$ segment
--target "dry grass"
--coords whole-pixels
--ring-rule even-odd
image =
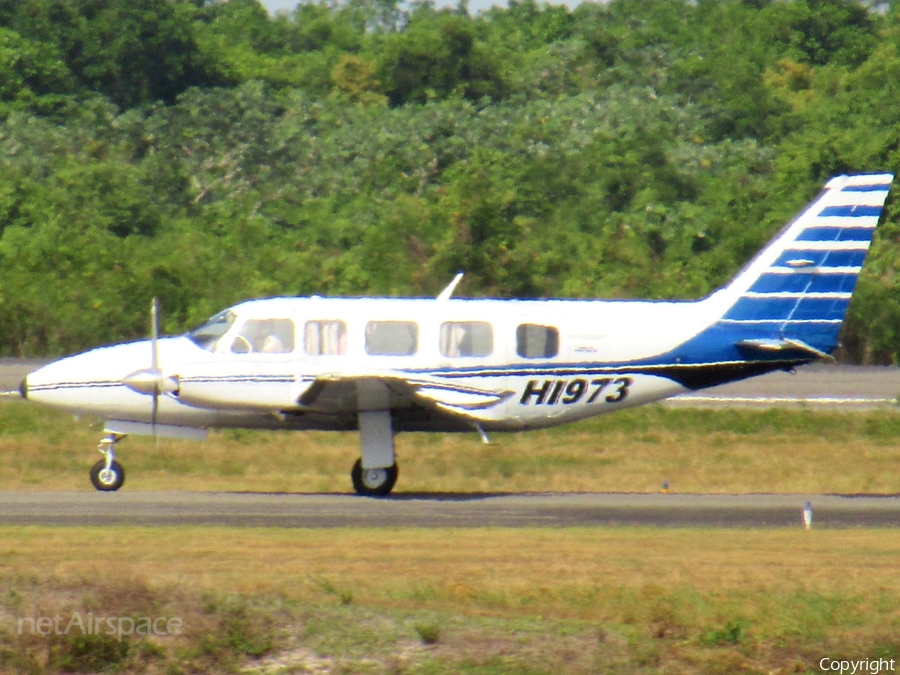
[[[895,573],[900,553],[900,535],[891,530],[820,531],[770,530],[550,529],[326,529],[142,528],[128,527],[86,528],[0,527],[0,572],[4,578],[39,575],[66,583],[98,577],[141,580],[152,587],[188,584],[194,589],[270,595],[309,602],[346,589],[362,604],[396,608],[453,609],[461,612],[622,621],[630,603],[615,601],[613,596],[648,591],[663,595],[687,588],[707,597],[727,597],[756,620],[767,614],[767,597],[803,591],[864,599],[877,592],[900,598],[900,576]],[[889,613],[900,620],[900,604]],[[113,560],[97,553],[115,552]]]
[[[396,439],[401,475],[397,490],[406,492],[603,491],[654,491],[667,479],[674,490],[685,492],[787,492],[900,493],[900,474],[894,470],[900,460],[900,416],[894,409],[859,412],[828,412],[804,410],[692,410],[645,407],[554,430],[493,436],[494,445],[483,445],[475,435],[407,434]],[[162,439],[158,451],[153,438],[131,437],[118,446],[128,477],[125,489],[233,490],[349,492],[348,470],[359,453],[356,433],[274,433],[226,431],[213,433],[207,443]],[[0,403],[0,490],[60,490],[89,489],[86,470],[100,457],[94,450],[103,430],[24,402],[4,401]]]
[[[304,665],[279,672],[498,673],[812,672],[822,656],[897,657],[900,622],[900,580],[896,573],[900,537],[892,531],[708,531],[647,529],[289,530],[206,528],[0,528],[0,607],[8,618],[79,611],[123,615],[182,616],[186,625],[182,637],[130,642],[126,672],[221,672],[251,666],[272,671],[292,659]],[[33,672],[56,672],[47,638],[13,636],[7,629],[4,640]],[[155,655],[150,667],[138,667],[140,653]]]

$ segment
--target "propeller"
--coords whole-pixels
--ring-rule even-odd
[[[177,392],[179,384],[175,378],[164,376],[159,367],[159,352],[158,348],[159,332],[159,303],[157,298],[153,298],[151,306],[151,363],[150,368],[138,370],[123,378],[122,383],[134,391],[147,395],[152,396],[151,422],[153,432],[156,436],[156,429],[160,395]]]

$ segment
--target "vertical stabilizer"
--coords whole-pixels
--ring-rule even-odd
[[[751,341],[763,346],[768,339],[797,345],[815,355],[826,356],[836,348],[838,334],[887,197],[893,174],[882,173],[839,176],[831,179],[820,194],[787,226],[725,287],[709,298],[711,302],[722,303],[723,311],[717,325],[738,329]]]

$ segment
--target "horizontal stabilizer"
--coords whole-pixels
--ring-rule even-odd
[[[749,358],[753,358],[761,356],[768,357],[773,354],[788,351],[794,352],[799,351],[824,360],[835,361],[831,355],[808,344],[799,339],[784,338],[780,339],[757,339],[743,340],[738,342],[734,345]]]

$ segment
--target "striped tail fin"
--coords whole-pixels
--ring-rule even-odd
[[[798,350],[826,358],[838,345],[838,334],[889,191],[893,174],[883,173],[833,177],[826,185],[823,191],[788,225],[725,287],[708,299],[723,303],[723,313],[717,325],[746,337],[736,344],[741,349],[761,356],[760,352]]]

